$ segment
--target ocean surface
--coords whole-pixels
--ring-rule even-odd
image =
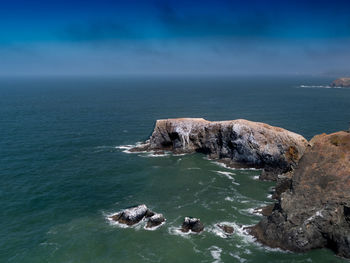
[[[274,183],[258,181],[259,170],[234,170],[223,167],[199,154],[174,156],[170,154],[156,157],[149,153],[127,154],[124,145],[132,145],[149,137],[156,119],[178,117],[202,117],[209,120],[228,120],[240,118],[267,123],[285,128],[301,134],[308,139],[319,133],[348,129],[350,118],[350,89],[335,89],[327,86],[333,79],[309,77],[264,77],[230,78],[224,77],[126,78],[46,78],[0,79],[0,262],[59,262],[63,263],[162,262],[347,262],[326,249],[314,250],[303,255],[265,247],[257,243],[243,231],[244,226],[255,224],[262,217],[252,213],[253,209],[272,202],[270,196]],[[167,220],[165,224],[153,231],[146,231],[141,223],[131,228],[121,228],[107,221],[107,216],[124,208],[144,203],[153,210],[164,214]],[[178,229],[185,216],[199,217],[206,227],[204,233],[185,235],[180,233]],[[227,238],[214,224],[225,222],[235,227],[235,233]]]

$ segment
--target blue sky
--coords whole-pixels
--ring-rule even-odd
[[[226,0],[178,1],[168,0],[131,0],[121,1],[103,0],[97,1],[87,0],[83,1],[1,0],[0,17],[0,75],[65,75],[184,74],[255,75],[259,74],[294,75],[350,75],[350,1],[304,1],[248,0],[244,1]]]

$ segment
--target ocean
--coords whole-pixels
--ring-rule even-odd
[[[53,262],[70,263],[156,262],[347,262],[326,249],[313,250],[307,253],[294,253],[268,248],[254,241],[244,230],[245,226],[256,224],[262,217],[251,212],[256,208],[272,203],[271,194],[275,183],[258,181],[259,170],[235,170],[226,168],[200,154],[155,156],[149,153],[126,153],[126,147],[149,138],[157,119],[180,117],[202,117],[208,120],[228,120],[241,118],[282,127],[300,134],[309,139],[320,133],[329,133],[349,128],[350,114],[350,89],[335,89],[327,86],[333,79],[314,77],[272,77],[191,77],[49,78],[0,78],[0,208],[0,262]],[[145,230],[142,224],[129,228],[122,228],[108,221],[108,216],[124,208],[143,203],[166,217],[166,223],[154,231]],[[202,234],[181,234],[178,230],[185,216],[199,217],[206,227]],[[236,228],[233,236],[226,236],[215,225],[224,221]]]

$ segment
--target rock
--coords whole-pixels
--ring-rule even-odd
[[[340,78],[335,80],[331,83],[332,88],[333,87],[349,87],[350,89],[350,78]]]
[[[282,193],[270,216],[266,217],[258,224],[250,229],[251,233],[261,242],[269,246],[300,252],[306,251],[315,248],[321,248],[325,247],[331,249],[341,256],[350,258],[350,133],[344,132],[338,132],[328,135],[324,134],[316,136],[310,141],[310,145],[306,150],[297,167],[292,174],[290,187],[286,187],[286,191]]]
[[[285,192],[290,189],[291,189],[292,183],[292,172],[289,172],[282,175],[278,176],[274,192],[272,198],[278,200],[283,192]]]
[[[144,217],[148,216],[149,217],[153,215],[154,215],[154,213],[148,209],[146,205],[144,204],[141,205],[123,210],[123,211],[109,217],[113,220],[118,222],[122,224],[133,225],[141,221]]]
[[[265,206],[260,208],[254,209],[253,213],[260,214],[264,216],[268,216],[271,215],[274,208],[275,204],[270,204],[272,205]]]
[[[234,233],[234,228],[231,226],[229,226],[225,224],[217,224],[217,226],[225,232],[225,233],[230,235]]]
[[[199,232],[203,231],[204,227],[204,226],[200,221],[200,219],[195,218],[185,217],[184,221],[182,225],[181,230],[183,232],[189,232],[190,230],[193,232],[199,233]]]
[[[147,209],[145,216],[147,218],[149,218],[155,215],[155,213],[149,209]]]
[[[303,154],[305,149],[308,144],[307,140],[300,135],[281,128],[271,126],[263,123],[255,122],[239,119],[240,120],[211,122],[200,118],[182,118],[178,119],[171,119],[157,120],[154,130],[150,138],[141,148],[135,147],[130,151],[158,151],[162,150],[171,151],[175,153],[185,153],[200,152],[206,154],[212,159],[217,159],[224,160],[234,166],[239,165],[239,166],[259,168],[264,169],[264,174],[263,179],[276,179],[277,175],[290,171],[296,165]]]
[[[158,226],[164,222],[165,222],[165,219],[163,215],[161,214],[154,214],[153,216],[149,217],[146,227],[147,228],[152,228]]]

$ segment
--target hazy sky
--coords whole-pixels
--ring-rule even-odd
[[[131,74],[287,74],[350,75],[350,1],[330,0],[325,1],[251,0],[240,1],[230,0],[143,0],[100,0],[96,1],[88,0],[0,0],[0,75],[108,75]]]

